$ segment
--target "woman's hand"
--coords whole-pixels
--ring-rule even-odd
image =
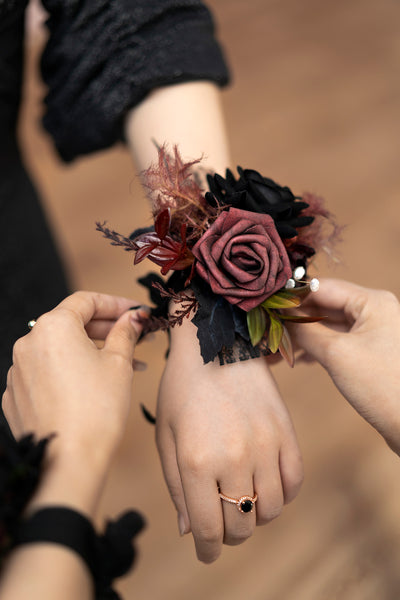
[[[368,422],[381,433],[390,447],[400,455],[400,307],[399,302],[394,295],[386,291],[369,289],[344,281],[332,279],[321,279],[319,291],[309,297],[304,305],[311,314],[317,313],[328,317],[323,322],[303,325],[298,324],[291,326],[291,334],[298,345],[309,355],[321,363],[328,372],[341,393]]]
[[[265,524],[280,514],[284,503],[291,501],[299,491],[303,476],[302,461],[291,421],[264,358],[221,366],[215,363],[204,365],[199,350],[195,326],[186,320],[182,326],[171,330],[171,350],[160,387],[157,415],[157,442],[166,481],[177,511],[180,533],[193,533],[198,558],[208,564],[219,556],[223,543],[231,545],[239,544],[252,535],[255,526]],[[259,495],[253,512],[242,514],[235,505],[220,500],[218,489],[226,495],[238,499],[242,496]]]
[[[71,504],[89,513],[97,498],[112,456],[122,436],[131,401],[133,374],[132,364],[135,345],[142,327],[134,319],[138,311],[126,312],[132,305],[132,300],[85,292],[77,292],[60,303],[56,308],[40,317],[31,332],[16,342],[14,349],[13,364],[8,375],[7,388],[3,396],[3,409],[15,438],[32,431],[38,438],[56,433],[49,447],[49,466],[43,489],[36,494],[35,501]],[[104,340],[104,345],[100,350],[89,336]]]

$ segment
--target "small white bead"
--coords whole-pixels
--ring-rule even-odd
[[[313,278],[312,280],[311,278],[310,284],[309,284],[311,292],[317,292],[319,289],[319,281],[317,278]]]
[[[303,266],[299,266],[295,268],[293,273],[294,279],[298,281],[302,279],[305,275],[306,272],[304,267]]]
[[[295,283],[294,279],[290,278],[287,282],[285,286],[286,289],[291,289],[295,288]]]

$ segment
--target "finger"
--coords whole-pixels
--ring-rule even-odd
[[[280,515],[284,503],[284,499],[281,476],[279,469],[279,458],[278,454],[267,454],[263,463],[256,467],[254,474],[254,487],[257,493],[256,512],[256,525],[265,525]]]
[[[107,336],[111,329],[115,325],[116,320],[108,320],[94,319],[89,322],[85,327],[87,335],[93,340],[104,340]],[[155,337],[155,333],[151,332],[141,337],[141,342],[147,342],[154,341]]]
[[[353,283],[337,279],[328,279],[320,279],[320,286],[318,292],[309,296],[311,304],[327,310],[343,312],[355,320],[358,316],[365,300],[365,296],[369,290]]]
[[[178,452],[177,456],[178,464],[185,496],[185,499],[198,559],[205,563],[210,563],[216,560],[221,553],[224,534],[223,514],[216,481],[210,474],[210,463],[199,455],[190,454],[180,457]]]
[[[279,453],[279,466],[282,485],[284,503],[287,504],[291,502],[299,493],[304,477],[303,461],[299,447],[293,430],[291,435],[287,435],[285,438]]]
[[[140,319],[144,319],[149,314],[143,309],[141,309],[132,313],[128,311],[116,322],[110,331],[105,340],[103,351],[108,352],[112,352],[120,355],[132,362],[136,344],[142,330]]]
[[[318,361],[326,368],[330,360],[330,349],[332,349],[332,342],[341,334],[319,323],[311,323],[303,324],[297,323],[294,325],[290,325],[289,329],[291,337],[296,345],[298,346],[310,356]]]
[[[116,322],[116,320],[108,320],[96,319],[90,321],[85,327],[87,335],[92,339],[97,340],[105,340],[105,339]]]
[[[82,291],[78,291],[73,294],[62,301],[55,310],[62,308],[70,310],[85,327],[92,319],[116,320],[135,303],[130,299],[92,292]]]
[[[242,543],[253,534],[256,524],[256,508],[255,503],[251,512],[241,512],[237,504],[231,503],[225,500],[221,499],[221,503],[223,511],[224,525],[224,544],[231,545],[237,545]],[[221,478],[219,482],[220,491],[225,495],[233,499],[238,500],[242,497],[247,496],[250,498],[254,498],[253,479],[253,474],[249,471],[240,474],[231,470],[226,478]]]
[[[181,536],[190,532],[190,521],[186,506],[185,498],[180,474],[177,462],[175,441],[171,429],[165,424],[160,425],[157,418],[156,435],[157,446],[165,479],[170,495],[178,514],[178,529]]]

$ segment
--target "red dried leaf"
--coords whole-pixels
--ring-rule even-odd
[[[148,257],[151,252],[155,250],[155,245],[153,244],[146,244],[137,250],[135,257],[134,262],[135,265],[139,263],[147,257]]]
[[[168,233],[171,221],[170,211],[169,207],[158,214],[155,220],[155,230],[159,238],[163,240]]]

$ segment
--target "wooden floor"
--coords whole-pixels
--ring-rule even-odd
[[[348,224],[342,248],[343,262],[336,270],[322,262],[319,275],[334,274],[369,286],[389,288],[399,294],[400,222],[400,130],[400,2],[390,0],[210,0],[234,75],[234,84],[223,96],[235,162],[258,169],[300,193],[308,189],[324,195],[340,223]],[[306,479],[299,497],[272,525],[258,529],[254,537],[241,547],[226,548],[217,563],[207,567],[196,562],[190,537],[179,538],[175,515],[163,482],[154,444],[153,428],[141,419],[137,405],[143,400],[150,409],[155,405],[158,379],[163,367],[164,338],[160,337],[139,349],[139,357],[152,363],[148,371],[137,375],[136,401],[127,432],[105,494],[101,514],[112,515],[129,506],[137,506],[147,515],[148,527],[140,541],[140,559],[135,573],[119,584],[125,598],[163,600],[399,600],[400,596],[400,462],[371,429],[347,406],[318,367],[297,366],[292,372],[284,364],[275,369],[277,378],[292,415],[304,456]],[[128,255],[111,246],[94,231],[94,220],[107,220],[118,230],[127,232],[145,221],[148,209],[126,150],[120,147],[64,167],[53,154],[50,142],[37,125],[42,91],[32,67],[37,55],[35,42],[29,48],[30,66],[22,133],[27,158],[40,187],[75,286],[145,299]]]

